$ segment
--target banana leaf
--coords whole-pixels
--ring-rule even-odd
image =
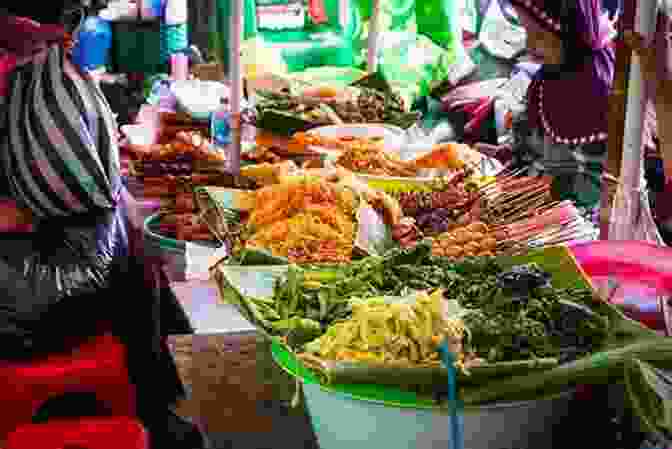
[[[446,368],[439,364],[433,365],[382,364],[356,362],[347,362],[323,360],[309,355],[300,355],[299,360],[319,378],[321,383],[326,385],[337,384],[375,384],[393,386],[413,391],[440,392],[446,388],[448,375]],[[508,362],[502,362],[494,364],[485,364],[470,368],[468,374],[458,372],[458,379],[461,385],[479,384],[493,378],[505,377],[554,368],[558,365],[558,360],[553,357],[533,360]]]
[[[532,400],[567,392],[579,385],[622,383],[632,361],[637,360],[658,370],[672,369],[672,341],[628,318],[615,306],[596,296],[588,306],[597,313],[609,319],[609,334],[603,346],[598,352],[570,363],[560,364],[547,360],[524,363],[498,363],[471,369],[471,376],[463,376],[459,379],[460,393],[465,406],[476,406],[487,403]],[[298,357],[275,339],[275,356],[282,368],[308,382],[317,382],[341,392],[376,391],[380,397],[400,395],[411,400],[426,403],[430,397],[425,390],[443,391],[447,382],[447,373],[438,367],[410,367],[370,365],[365,363],[326,362]],[[558,288],[589,287],[591,282],[575,261],[570,251],[564,247],[552,247],[530,251],[526,255],[498,258],[499,263],[505,267],[535,262],[552,275],[553,285]],[[255,276],[267,276],[249,274],[246,282],[241,276],[228,273],[224,278],[228,279],[229,287],[235,294],[223,292],[222,299],[229,302],[235,301],[256,326],[252,311],[247,310],[240,300],[241,292],[251,287],[258,297],[264,293],[272,297],[272,283],[259,281]],[[657,422],[658,417],[667,416],[662,408],[666,401],[654,402],[645,412],[651,422]],[[271,267],[236,267],[237,271],[264,272]],[[635,395],[643,403],[649,403],[638,388]],[[219,270],[230,271],[235,267],[223,267]],[[284,268],[275,266],[276,274]]]
[[[627,362],[625,379],[626,391],[632,407],[640,418],[644,430],[655,439],[660,447],[668,447],[672,440],[672,371],[657,368],[648,363],[638,359],[632,359]]]

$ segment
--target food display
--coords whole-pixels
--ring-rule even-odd
[[[282,133],[304,131],[320,126],[348,123],[384,123],[398,126],[405,129],[417,121],[419,114],[409,111],[399,95],[365,87],[351,87],[344,90],[333,89],[327,86],[316,89],[305,88],[292,90],[288,89],[281,92],[256,91],[257,97],[258,126],[263,129],[276,130]]]
[[[252,180],[261,186],[265,186],[278,183],[291,174],[297,172],[299,168],[291,161],[282,161],[284,162],[272,163],[262,163],[241,167],[241,176]]]
[[[357,198],[352,191],[342,186],[316,179],[299,178],[293,181],[268,186],[255,192],[256,207],[251,213],[246,225],[250,230],[244,244],[246,248],[269,250],[273,255],[287,258],[294,262],[347,262],[351,259],[356,229],[355,215],[357,204]]]
[[[452,343],[454,352],[461,354],[461,361],[488,363],[524,361],[535,359],[554,359],[556,364],[574,360],[600,348],[607,335],[608,321],[600,312],[592,289],[556,287],[553,278],[535,263],[507,266],[490,257],[467,258],[459,262],[432,255],[429,242],[411,249],[394,250],[381,258],[366,258],[347,265],[325,269],[305,269],[290,267],[286,279],[275,286],[273,298],[243,298],[244,307],[253,311],[256,322],[272,334],[286,337],[285,341],[299,351],[324,360],[382,363],[438,364],[437,346],[446,336]]]
[[[418,169],[423,169],[444,168],[456,170],[466,167],[477,167],[480,163],[483,157],[479,152],[472,149],[468,145],[451,142],[436,145],[432,147],[430,151],[414,160],[414,163]]]
[[[218,282],[222,299],[232,304],[266,337],[270,338],[275,361],[298,377],[310,377],[293,368],[301,364],[313,374],[309,379],[345,392],[349,384],[358,384],[367,395],[381,385],[401,389],[424,404],[440,403],[447,390],[469,406],[498,401],[526,401],[565,392],[581,383],[609,383],[624,372],[631,378],[646,372],[651,387],[655,372],[646,365],[669,358],[670,343],[632,322],[594,290],[564,244],[595,238],[595,228],[570,201],[555,201],[551,178],[521,176],[520,172],[504,170],[467,145],[455,142],[429,145],[404,140],[412,136],[386,125],[409,129],[419,118],[390,88],[369,81],[345,87],[291,83],[282,91],[253,90],[257,133],[254,147],[243,141],[240,176],[225,175],[226,154],[210,143],[208,127],[175,114],[165,114],[157,144],[131,148],[133,174],[142,181],[146,195],[162,197],[161,219],[156,225],[158,233],[182,241],[217,241],[232,251],[209,272]],[[346,131],[345,123],[367,128]],[[313,128],[340,124],[321,131]]]
[[[414,218],[419,228],[429,236],[452,230],[457,227],[480,221],[493,226],[504,226],[530,217],[557,205],[553,200],[549,179],[537,177],[520,177],[500,176],[480,185],[464,172],[457,172],[449,177],[445,177],[435,181],[432,192],[400,192],[395,195],[399,202],[405,215]]]
[[[494,234],[487,225],[481,222],[473,222],[468,225],[458,228],[450,232],[443,233],[439,235],[433,240],[432,247],[432,254],[452,258],[480,256],[493,256],[497,249],[497,240]]]
[[[203,221],[199,217],[193,193],[189,192],[180,192],[174,196],[162,200],[161,209],[160,208],[161,216],[157,231],[161,235],[182,241],[214,241],[215,237],[210,231],[208,225]]]
[[[386,151],[380,139],[352,139],[345,147],[337,161],[338,164],[356,173],[379,176],[400,177],[422,177],[422,169],[437,169],[454,172],[465,168],[467,164],[466,160],[472,161],[478,158],[469,159],[471,154],[476,153],[467,146],[454,143],[443,144],[434,146],[425,154],[413,160],[405,161],[391,151]],[[472,171],[479,169],[472,167]]]
[[[412,177],[417,175],[418,171],[417,167],[411,162],[404,161],[394,154],[386,151],[381,145],[369,142],[363,139],[355,140],[343,150],[341,156],[337,159],[337,164],[347,169],[357,173],[369,174],[383,176],[408,177]]]
[[[481,218],[491,224],[506,224],[527,216],[553,203],[552,188],[552,179],[548,177],[520,177],[508,175],[502,176],[492,183],[482,188],[482,201]]]
[[[228,187],[235,187],[247,189],[254,189],[259,186],[254,180],[243,177],[235,177],[229,174],[223,173],[193,173],[182,175],[169,175],[146,177],[142,178],[141,191],[143,196],[147,198],[165,198],[169,199],[180,193],[188,193],[192,191],[194,186],[199,186],[206,185]]]
[[[257,145],[254,148],[248,151],[242,152],[241,156],[241,160],[252,162],[258,164],[272,164],[281,162],[286,159],[281,155],[277,153],[280,153],[272,147]]]
[[[337,150],[346,150],[354,146],[369,146],[383,149],[384,142],[384,138],[379,136],[375,137],[357,137],[353,136],[333,137],[323,136],[317,133],[305,132],[300,132],[293,135],[291,139],[291,143],[304,148],[315,147]]]
[[[181,241],[216,241],[215,237],[210,231],[208,225],[201,220],[198,215],[192,212],[185,213],[176,213],[168,214],[162,217],[158,229],[160,234]]]
[[[133,166],[134,174],[139,177],[153,177],[165,175],[188,175],[194,172],[206,172],[211,171],[222,172],[226,160],[225,153],[211,145],[210,140],[197,131],[180,131],[168,142],[133,148]]]
[[[394,240],[400,247],[405,248],[412,247],[420,241],[422,237],[422,233],[412,218],[404,217],[397,224],[393,226],[391,235]]]
[[[596,229],[581,214],[579,210],[569,202],[561,202],[535,211],[528,216],[513,222],[502,225],[491,225],[478,221],[472,221],[468,224],[451,226],[451,230],[436,234],[432,240],[433,244],[432,249],[434,255],[452,258],[458,258],[476,256],[486,256],[523,253],[530,248],[562,244],[572,241],[589,240],[595,237]],[[421,234],[415,234],[418,240]],[[411,245],[410,235],[407,239]]]
[[[442,290],[438,290],[431,294],[425,292],[395,301],[383,298],[361,299],[351,299],[350,304],[352,311],[351,318],[331,325],[323,335],[305,346],[305,352],[327,360],[376,362],[381,363],[408,363],[423,364],[438,363],[437,344],[447,336],[453,343],[456,354],[461,352],[461,345],[465,332],[465,325],[459,317],[444,315],[444,299]],[[462,356],[459,361],[465,362]]]
[[[428,235],[434,235],[449,230],[456,226],[467,224],[472,221],[480,219],[481,196],[478,185],[468,179],[466,171],[462,170],[447,178],[443,178],[434,183],[433,190],[428,192],[416,191],[405,191],[399,192],[394,195],[399,202],[404,214],[409,217],[414,218],[419,228]]]

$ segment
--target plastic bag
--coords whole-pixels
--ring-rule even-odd
[[[353,24],[352,9],[348,9],[349,2],[345,0],[244,0],[244,21],[243,40],[259,37],[283,58],[290,72],[298,72],[309,67],[330,66],[350,67],[353,63],[352,36]],[[211,20],[210,34],[211,48],[216,52],[227,73],[230,67],[230,44],[229,33],[231,13],[231,0],[217,0],[217,12]]]
[[[446,80],[454,82],[472,68],[463,46],[460,4],[460,0],[381,0],[378,55],[379,69],[398,92],[411,104],[420,97],[428,95]],[[372,0],[358,0],[356,33],[354,38],[355,62],[360,65],[364,65],[367,57],[369,25],[372,7]]]
[[[444,81],[449,79],[452,68],[456,61],[455,53],[446,50],[433,43],[430,39],[425,36],[391,32],[386,34],[379,52],[379,69],[394,91],[402,96],[407,105],[412,105],[421,97],[427,96]]]
[[[280,75],[284,75],[288,73],[288,69],[287,65],[278,52],[271,48],[259,37],[257,37],[244,41],[241,46],[241,64],[243,71],[243,75],[247,80],[252,81],[258,77],[267,74]]]
[[[120,208],[113,213],[106,214],[98,218],[77,219],[78,223],[71,223],[66,220],[56,220],[41,223],[32,234],[2,234],[2,252],[0,256],[0,337],[3,359],[19,358],[35,352],[48,352],[61,343],[63,335],[86,334],[84,330],[94,317],[76,314],[67,319],[81,322],[81,330],[76,331],[66,323],[52,317],[63,315],[58,311],[66,300],[78,302],[82,298],[103,300],[102,292],[111,288],[114,270],[123,268],[129,252],[129,243],[125,218]],[[53,328],[54,321],[63,326],[55,335]]]

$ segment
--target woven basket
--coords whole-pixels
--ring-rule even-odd
[[[220,82],[225,81],[225,77],[224,70],[222,65],[217,63],[208,63],[206,64],[201,64],[193,66],[191,70],[195,78],[205,81],[215,81]]]
[[[296,382],[274,365],[268,341],[260,337],[254,331],[205,337],[195,337],[195,339],[206,339],[204,343],[197,343],[192,351],[193,365],[199,367],[191,372],[192,391],[193,399],[198,402],[202,414],[205,418],[208,431],[217,433],[268,432],[273,430],[274,411],[284,407],[288,413],[302,415],[306,410],[302,407],[292,409],[288,407],[295,390]]]

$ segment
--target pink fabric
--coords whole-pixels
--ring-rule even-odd
[[[56,25],[43,25],[29,19],[11,16],[1,16],[0,21],[0,97],[6,97],[7,93],[9,76],[17,66],[31,61],[34,55],[47,48],[47,43],[62,40],[66,34],[63,27]],[[27,219],[27,215],[19,209],[14,199],[0,199],[0,233],[13,232],[31,232],[34,226]],[[0,104],[4,103],[0,98]]]
[[[579,25],[578,29],[585,30],[582,36],[583,42],[594,51],[603,49],[609,45],[615,32],[615,28],[613,22],[609,19],[608,12],[600,15],[585,14],[578,19],[584,21],[584,24]],[[595,4],[598,9],[600,6],[600,0],[590,0],[590,2]]]
[[[596,288],[605,287],[607,279],[618,282],[618,286],[611,298],[613,302],[627,307],[629,316],[640,321],[653,329],[672,331],[671,309],[666,300],[672,293],[671,249],[645,242],[631,241],[598,241],[571,247],[571,251]]]
[[[10,16],[0,17],[0,97],[6,95],[8,77],[17,65],[29,62],[33,55],[46,48],[48,42],[58,41],[63,39],[65,35],[65,29],[57,25],[43,25],[26,18]]]
[[[8,78],[11,73],[17,65],[17,57],[13,54],[7,53],[0,56],[0,97],[4,97],[7,95],[8,83]]]

